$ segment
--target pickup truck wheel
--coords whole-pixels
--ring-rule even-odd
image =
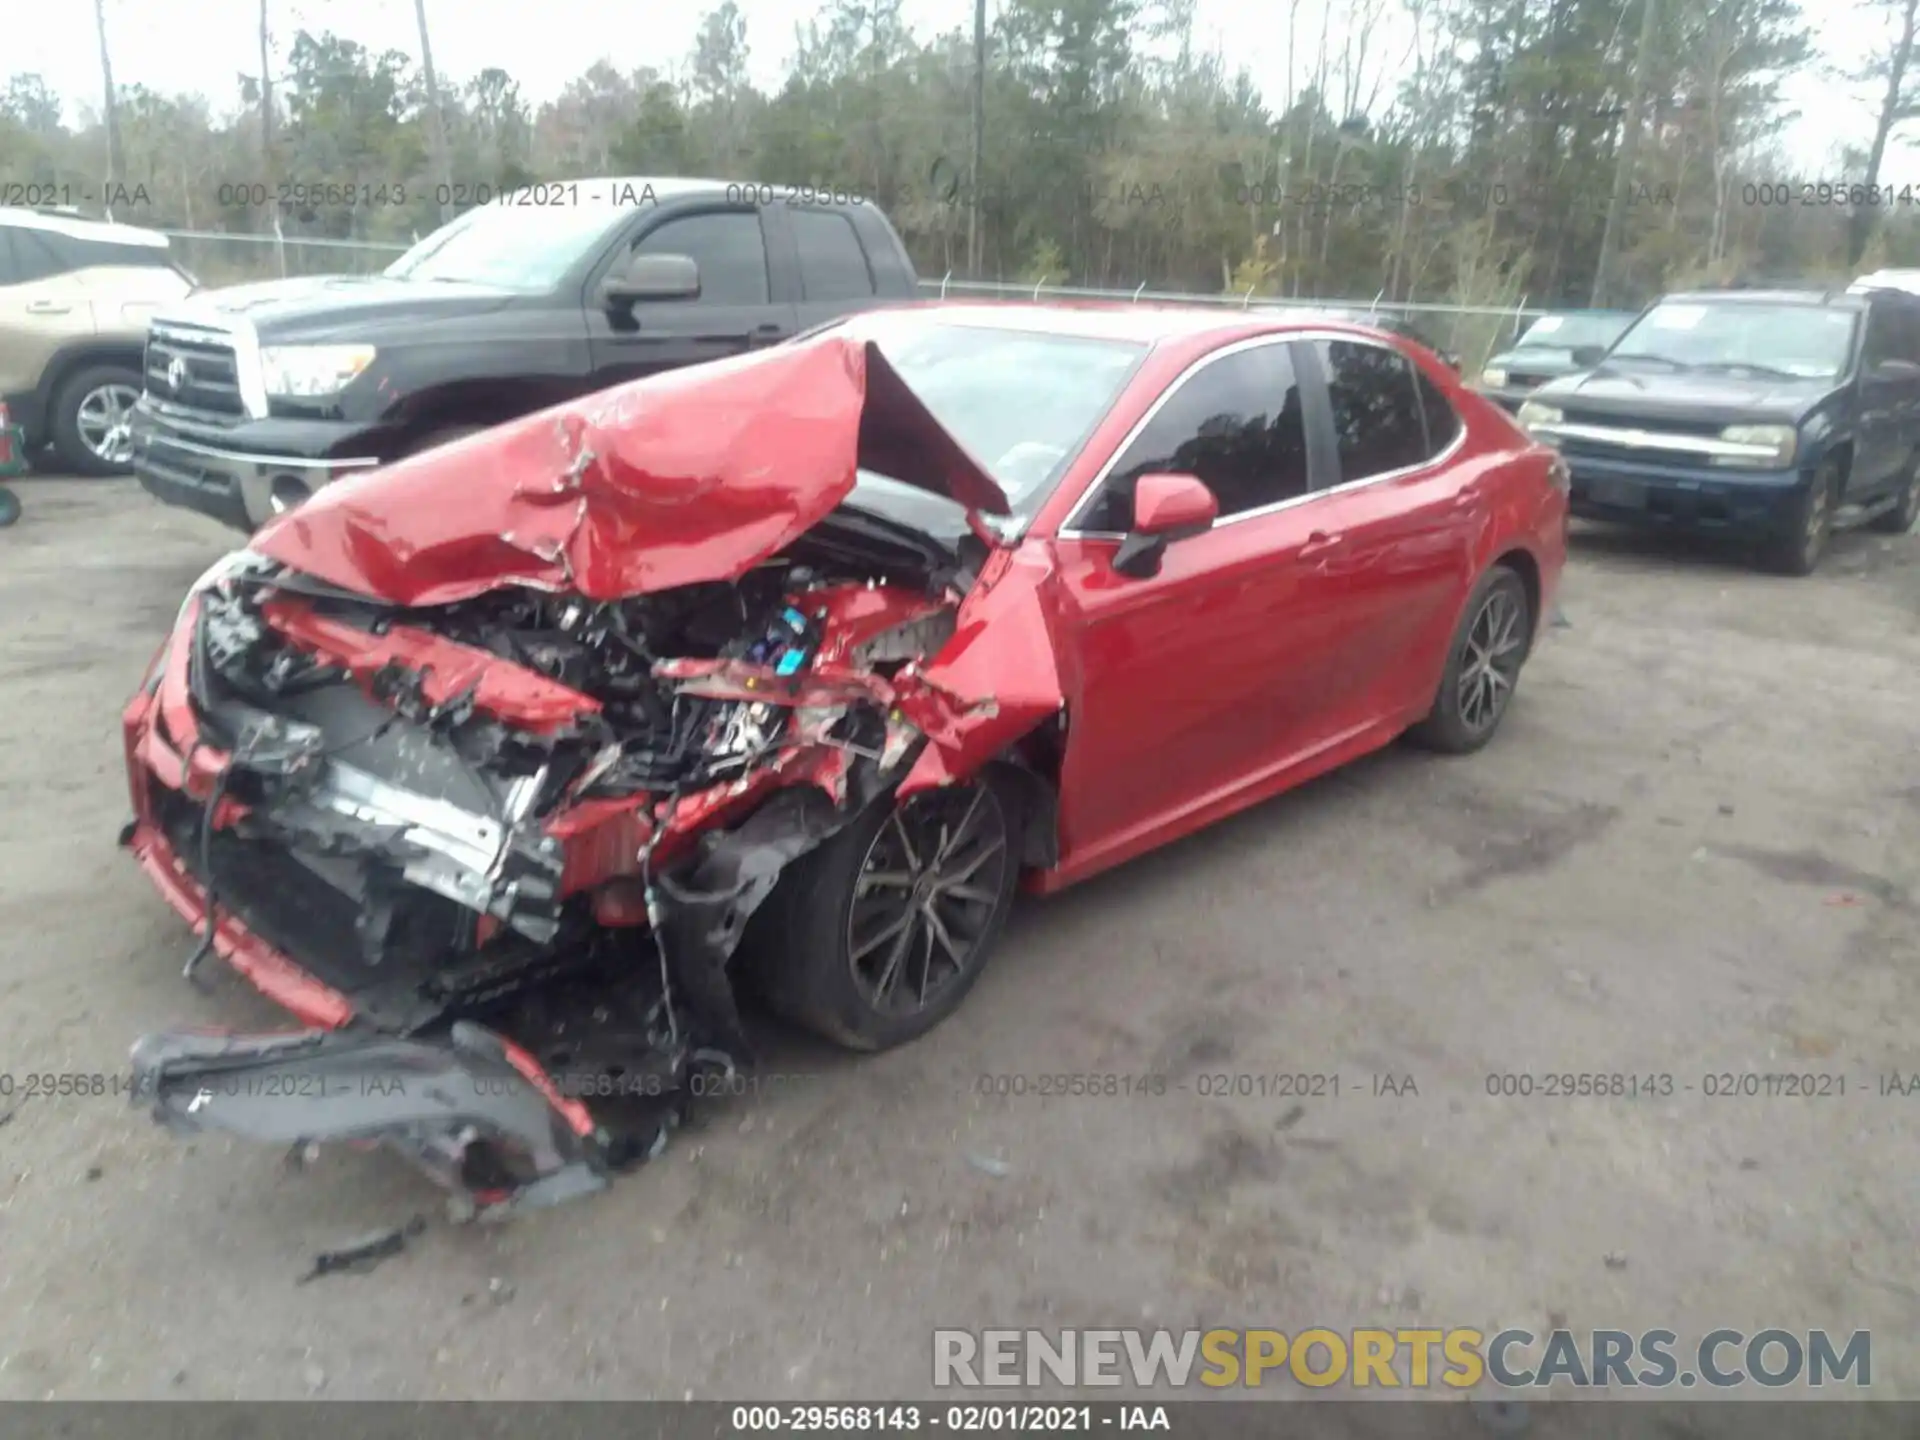
[[[882,1051],[919,1037],[955,1011],[978,978],[1005,925],[1018,877],[1020,807],[1010,786],[990,770],[970,781],[919,793],[902,803],[882,802],[791,867],[755,921],[753,964],[760,990],[775,1010],[827,1039],[855,1051]]]
[[[135,370],[121,365],[90,365],[64,381],[53,397],[49,415],[49,429],[53,448],[62,465],[77,474],[96,477],[124,474],[130,469],[134,452],[130,427],[133,408],[141,393],[144,378]]]
[[[1920,517],[1920,456],[1916,456],[1909,466],[1899,498],[1894,506],[1876,515],[1870,523],[1870,528],[1880,533],[1899,535],[1909,532]]]
[[[480,432],[487,427],[476,425],[452,425],[431,431],[411,443],[406,450],[407,456],[416,455]]]
[[[1841,485],[1841,469],[1837,460],[1829,459],[1822,464],[1806,488],[1789,528],[1774,540],[1764,556],[1769,568],[1781,574],[1798,577],[1810,576],[1818,567],[1831,538],[1833,517]]]

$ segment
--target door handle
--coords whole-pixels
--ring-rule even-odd
[[[44,314],[49,315],[70,313],[72,309],[71,304],[50,300],[37,300],[28,303],[24,308],[27,314]]]
[[[750,343],[755,346],[769,345],[785,339],[788,333],[786,328],[776,323],[769,323],[758,326],[751,332]]]
[[[1297,553],[1297,559],[1306,560],[1322,556],[1335,549],[1342,543],[1343,537],[1337,533],[1316,530],[1311,532]]]
[[[1471,510],[1479,504],[1479,495],[1471,489],[1457,493],[1450,502],[1450,508],[1456,511]]]

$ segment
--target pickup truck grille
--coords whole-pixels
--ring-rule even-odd
[[[217,331],[156,322],[150,327],[144,362],[146,394],[166,406],[235,418],[244,413],[235,348],[230,338]]]

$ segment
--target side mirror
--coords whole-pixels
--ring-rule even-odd
[[[1599,364],[1606,354],[1606,347],[1594,345],[1584,345],[1571,348],[1570,355],[1573,363],[1581,369],[1590,369]]]
[[[1169,542],[1209,530],[1218,516],[1218,502],[1207,486],[1194,475],[1157,473],[1140,477],[1134,487],[1132,528],[1114,556],[1115,571],[1133,578],[1147,578],[1158,572],[1161,556]]]
[[[630,256],[623,268],[616,269],[601,285],[601,299],[608,309],[624,308],[636,302],[697,299],[702,291],[697,263],[691,257],[681,254],[646,254]]]

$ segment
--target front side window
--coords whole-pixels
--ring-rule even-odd
[[[1221,519],[1305,495],[1310,487],[1305,430],[1299,386],[1286,344],[1269,343],[1232,353],[1203,366],[1176,389],[1121,456],[1081,527],[1089,531],[1122,533],[1132,529],[1134,488],[1142,476],[1155,473],[1193,474],[1214,493]]]
[[[719,305],[766,305],[770,297],[766,250],[758,215],[750,211],[717,211],[668,219],[645,235],[634,247],[634,254],[680,254],[692,258],[700,271],[700,303]]]
[[[1314,342],[1326,378],[1343,484],[1425,464],[1432,454],[1422,400],[1412,364],[1398,352],[1384,346],[1338,340]]]

